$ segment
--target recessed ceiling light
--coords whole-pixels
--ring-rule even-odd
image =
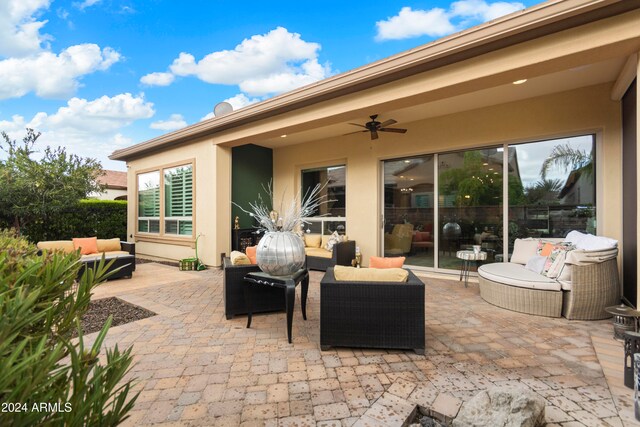
[[[287,136],[288,135],[284,134],[279,137],[283,138],[286,138]]]
[[[411,178],[410,181],[414,181],[414,178]]]
[[[412,161],[410,160],[405,160],[404,163],[409,163]]]
[[[519,79],[521,80],[517,80],[512,83],[515,85],[519,85],[524,83],[527,82],[527,79]]]
[[[400,178],[404,178],[404,176],[399,176]]]

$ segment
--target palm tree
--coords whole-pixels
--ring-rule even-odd
[[[570,143],[565,143],[567,144],[555,146],[548,157],[546,158],[541,167],[541,176],[542,180],[546,180],[547,174],[552,167],[563,168],[570,171],[579,170],[588,175],[593,174],[593,149],[588,153],[584,150],[575,148],[570,145]]]

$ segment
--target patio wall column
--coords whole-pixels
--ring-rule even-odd
[[[231,184],[232,180],[231,171],[231,148],[213,145],[213,160],[215,167],[215,179],[209,183],[211,198],[213,205],[210,212],[214,225],[212,229],[214,232],[212,236],[207,236],[207,244],[211,250],[208,254],[207,264],[220,266],[220,253],[230,254],[231,248],[231,229],[232,225],[231,216]]]
[[[638,78],[640,75],[640,60],[636,62],[636,147],[640,139],[640,84],[638,84]],[[636,256],[637,260],[636,264],[637,272],[637,277],[640,277],[640,252],[638,252]],[[640,150],[636,150],[636,168],[640,163]],[[640,289],[637,290],[636,307],[640,307]],[[640,224],[638,224],[636,238],[636,242],[640,241]],[[637,198],[637,212],[640,212],[640,194]],[[637,189],[640,189],[640,174],[637,174],[636,181],[637,179]],[[640,280],[637,285],[640,288]],[[640,51],[637,56],[640,58]]]

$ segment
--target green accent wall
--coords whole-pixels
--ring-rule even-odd
[[[241,146],[232,148],[232,201],[247,210],[249,209],[249,203],[255,202],[260,194],[265,197],[263,186],[266,188],[273,178],[273,154],[272,149],[251,144]],[[232,205],[232,228],[234,217],[239,216],[240,228],[251,228],[254,224],[253,219],[236,206]]]

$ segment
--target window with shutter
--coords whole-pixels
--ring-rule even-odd
[[[165,210],[164,214],[165,230],[165,234],[192,235],[192,210],[193,188],[193,174],[191,165],[187,165],[164,170],[164,204]]]
[[[159,233],[160,217],[160,173],[156,171],[138,175],[138,231],[146,233]]]

